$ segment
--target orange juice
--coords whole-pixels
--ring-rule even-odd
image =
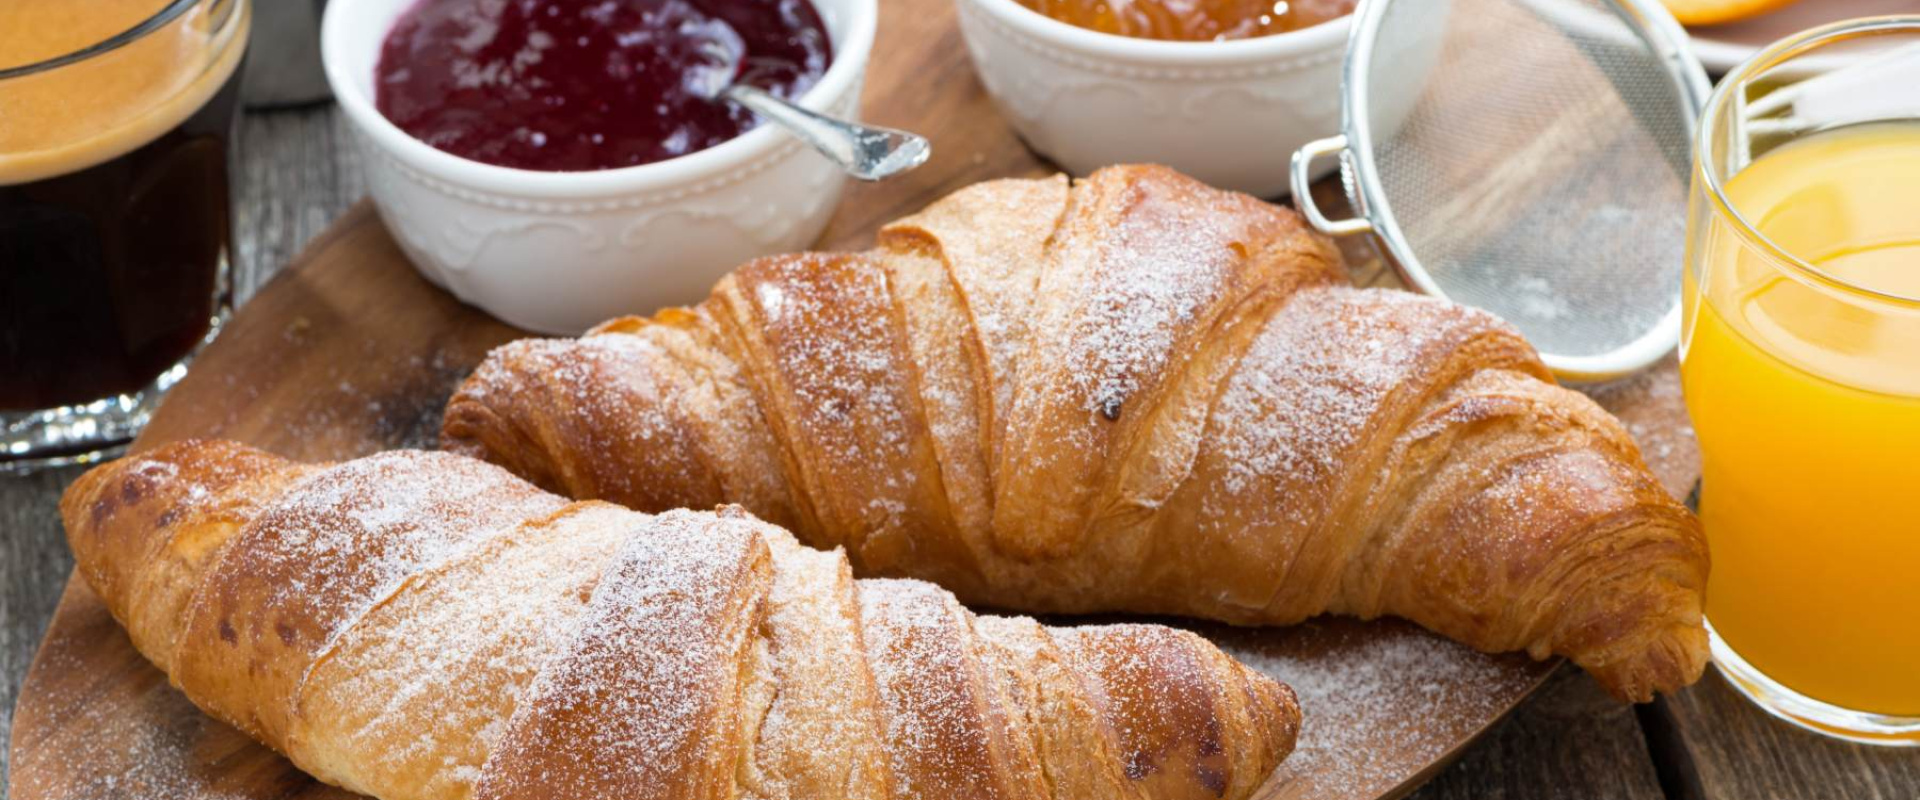
[[[1805,696],[1850,709],[1891,715],[1920,716],[1920,303],[1876,298],[1860,289],[1920,299],[1920,123],[1875,123],[1814,134],[1765,153],[1725,183],[1725,195],[1750,224],[1779,247],[1838,280],[1830,283],[1792,273],[1768,261],[1717,218],[1714,229],[1693,237],[1682,367],[1685,394],[1705,458],[1700,510],[1714,556],[1706,611],[1718,635],[1750,665]]]

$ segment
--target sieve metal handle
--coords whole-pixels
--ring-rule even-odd
[[[1291,181],[1295,205],[1314,228],[1329,235],[1344,236],[1372,232],[1372,223],[1365,218],[1354,218],[1336,221],[1328,219],[1317,206],[1311,194],[1311,173],[1314,162],[1325,156],[1345,153],[1348,142],[1344,134],[1309,142],[1293,154],[1291,162]]]

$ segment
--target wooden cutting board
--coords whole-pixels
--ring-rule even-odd
[[[135,447],[194,437],[236,438],[300,460],[339,459],[395,447],[432,445],[446,395],[489,348],[523,334],[434,289],[413,272],[369,206],[348,213],[245,306],[172,393]],[[1261,794],[1261,798],[1399,798],[1436,772],[1539,685],[1553,667],[1517,656],[1483,656],[1397,621],[1323,620],[1289,629],[1196,628],[1237,656],[1297,688],[1308,716],[1300,749]],[[141,658],[83,581],[71,580],[22,690],[14,719],[10,795],[17,800],[351,798],[352,794],[316,783],[243,735],[200,714]],[[1008,129],[972,75],[948,0],[888,0],[864,100],[869,120],[931,133],[937,150],[934,161],[907,179],[853,190],[821,242],[827,248],[864,248],[879,225],[975,180],[1049,172]],[[1698,474],[1698,459],[1680,402],[1672,363],[1629,382],[1593,388],[1593,394],[1627,422],[1670,489],[1682,494]],[[1346,244],[1358,283],[1391,283],[1390,274],[1365,243]],[[1339,205],[1337,186],[1321,186],[1324,203]]]

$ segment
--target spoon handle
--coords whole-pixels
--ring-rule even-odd
[[[735,83],[723,91],[724,98],[754,112],[767,121],[780,125],[845,169],[850,175],[861,180],[876,181],[918,167],[931,156],[931,145],[925,138],[908,132],[839,120],[804,108],[755,87]]]

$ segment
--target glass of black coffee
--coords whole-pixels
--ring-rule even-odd
[[[247,44],[251,9],[247,0],[0,0],[0,471],[88,461],[113,452],[137,435],[167,388],[180,379],[193,355],[217,332],[231,304],[231,211],[229,179],[242,62]]]

